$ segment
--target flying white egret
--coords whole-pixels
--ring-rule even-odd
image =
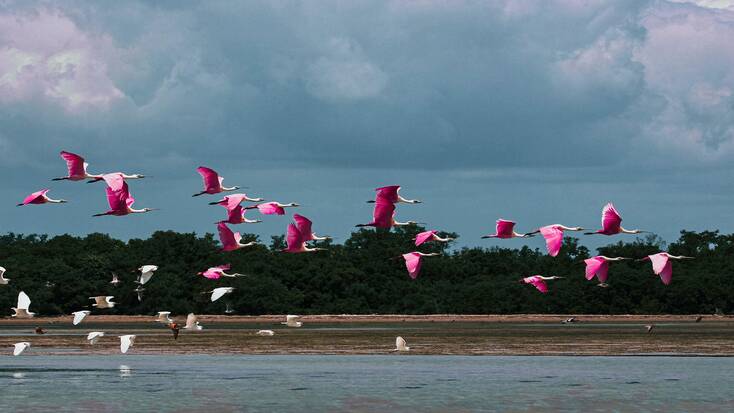
[[[187,317],[185,326],[182,328],[186,329],[197,330],[202,330],[203,328],[204,327],[199,324],[197,316],[193,313],[189,313]]]
[[[211,302],[213,302],[217,300],[226,294],[233,292],[235,288],[233,287],[219,287],[210,291],[206,291],[202,293],[204,294],[211,293],[211,297],[210,298]]]
[[[73,321],[73,325],[78,325],[84,318],[90,314],[90,311],[86,310],[81,310],[83,311],[77,311],[72,313],[73,317],[74,315]]]
[[[287,315],[286,318],[286,322],[282,322],[281,324],[283,324],[287,326],[288,327],[300,327],[302,326],[302,322],[298,321],[300,317],[301,316],[295,315]]]
[[[160,323],[169,324],[173,322],[173,321],[170,317],[171,312],[169,311],[159,311],[158,314],[156,321]]]
[[[97,343],[101,337],[105,336],[105,332],[100,332],[94,331],[96,332],[91,332],[87,335],[87,339],[90,345],[93,345]]]
[[[95,300],[95,304],[91,305],[94,306],[100,309],[112,308],[114,307],[116,303],[111,300],[115,297],[113,296],[97,296],[93,297],[89,297],[89,299],[94,300]]]
[[[258,330],[256,333],[256,335],[263,336],[274,336],[274,334],[275,334],[273,330]]]
[[[136,335],[122,335],[124,336],[120,336],[120,343],[121,341],[120,348],[122,354],[127,353],[128,349],[134,345],[134,340],[135,342]]]
[[[10,279],[4,278],[4,274],[6,271],[7,270],[3,267],[0,267],[0,285],[6,285],[9,283]]]
[[[29,311],[29,307],[31,303],[31,301],[27,294],[21,291],[18,295],[17,307],[10,308],[16,313],[12,315],[12,317],[25,318],[29,318],[34,317],[35,313]]]
[[[138,269],[141,273],[137,281],[136,282],[142,285],[146,284],[152,277],[154,273],[158,268],[156,265],[143,265]]]
[[[410,347],[408,347],[406,341],[400,336],[399,335],[396,339],[396,348],[392,351],[405,352],[410,351]]]
[[[120,283],[119,277],[114,273],[112,273],[112,280],[109,282],[114,286],[118,286],[116,285]]]
[[[14,348],[13,355],[17,356],[24,352],[27,348],[30,348],[31,344],[32,343],[26,342],[20,342],[14,344]]]

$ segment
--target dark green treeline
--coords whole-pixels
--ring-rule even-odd
[[[544,250],[493,248],[464,248],[456,251],[435,243],[419,247],[422,252],[444,251],[444,256],[426,258],[418,280],[408,278],[400,253],[416,250],[411,240],[421,228],[414,226],[389,232],[368,230],[356,232],[342,245],[318,244],[330,251],[311,254],[288,254],[276,252],[284,246],[283,237],[273,237],[270,247],[260,246],[228,253],[221,252],[211,233],[201,237],[189,233],[155,232],[148,240],[133,239],[126,243],[95,232],[83,238],[66,235],[53,237],[10,234],[0,237],[0,266],[6,267],[10,285],[0,286],[0,315],[10,316],[19,291],[24,290],[32,299],[31,310],[41,315],[67,314],[90,306],[89,296],[114,294],[118,307],[104,312],[111,314],[153,314],[161,309],[181,314],[191,311],[204,314],[222,313],[228,303],[238,314],[397,313],[416,314],[439,313],[547,313],[672,314],[713,313],[717,308],[727,313],[734,310],[734,235],[721,235],[717,232],[682,232],[678,241],[667,246],[669,253],[695,256],[695,260],[674,262],[673,283],[666,287],[652,274],[650,262],[617,262],[610,265],[609,289],[600,288],[584,278],[584,259],[594,255],[574,238],[567,238],[558,257],[548,257]],[[616,238],[626,240],[600,248],[602,255],[640,258],[665,248],[661,241],[653,236],[644,239]],[[207,280],[195,274],[211,266],[230,263],[235,271],[250,276],[236,279]],[[517,283],[521,277],[535,274],[567,276],[553,283],[548,294],[541,294],[530,286]],[[158,265],[159,269],[146,286],[142,302],[138,302],[135,290],[136,268],[144,264]],[[235,286],[237,291],[212,304],[202,292],[220,286]],[[109,282],[114,271],[123,281],[115,288]],[[253,235],[244,235],[245,240],[256,239]]]

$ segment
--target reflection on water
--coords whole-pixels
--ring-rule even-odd
[[[372,412],[416,412],[516,411],[521,412],[560,411],[578,412],[601,411],[734,412],[734,394],[726,383],[734,381],[734,359],[705,357],[486,357],[393,355],[385,356],[242,356],[172,355],[151,356],[129,355],[0,357],[0,402],[7,411],[156,411],[328,412],[347,411]]]

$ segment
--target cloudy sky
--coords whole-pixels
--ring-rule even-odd
[[[494,245],[479,239],[500,217],[517,220],[520,232],[551,223],[597,228],[602,205],[612,200],[625,218],[624,226],[651,230],[672,241],[681,229],[734,231],[731,215],[734,202],[734,5],[722,0],[676,1],[519,0],[515,1],[259,2],[197,1],[56,2],[0,1],[0,198],[0,232],[84,234],[101,231],[120,238],[143,237],[158,229],[214,233],[214,222],[223,217],[223,208],[206,205],[208,199],[190,197],[202,187],[195,167],[205,164],[221,172],[227,184],[249,186],[247,193],[273,200],[303,203],[300,212],[314,220],[316,231],[346,238],[354,224],[370,221],[373,187],[400,183],[403,195],[423,199],[425,204],[399,207],[397,218],[424,221],[432,228],[459,232],[462,245]],[[103,185],[49,181],[66,173],[60,149],[84,155],[92,172],[140,172],[153,177],[129,183],[138,207],[158,207],[162,210],[140,216],[90,218],[107,209]],[[51,196],[71,200],[70,204],[14,207],[27,193],[51,187]],[[265,223],[238,227],[268,237],[285,231],[288,217],[265,217]],[[522,246],[523,239],[503,245]]]

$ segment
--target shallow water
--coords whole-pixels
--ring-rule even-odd
[[[175,411],[180,412],[334,412],[338,411],[379,412],[559,411],[574,412],[640,411],[653,412],[734,412],[734,358],[698,357],[533,357],[511,356],[421,356],[402,354],[365,356],[291,355],[224,356],[188,355],[156,355],[127,355],[25,356],[0,358],[0,411],[78,411],[101,412]]]

